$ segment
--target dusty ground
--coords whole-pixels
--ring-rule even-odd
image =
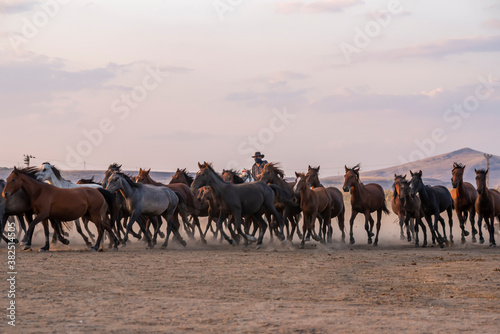
[[[0,332],[39,333],[164,332],[303,333],[362,332],[435,332],[448,333],[465,332],[498,333],[500,329],[500,248],[492,249],[487,246],[469,243],[441,249],[437,247],[415,249],[412,244],[399,240],[398,228],[392,223],[393,217],[384,217],[379,248],[368,246],[360,222],[356,230],[357,243],[353,246],[340,243],[338,230],[335,230],[335,243],[329,247],[311,242],[304,250],[297,249],[297,243],[285,246],[267,244],[257,252],[253,247],[246,250],[209,240],[207,247],[190,240],[186,249],[171,243],[168,250],[147,250],[139,241],[116,252],[90,253],[74,237],[71,246],[59,246],[51,253],[17,252],[17,325],[15,329],[7,326],[3,315]],[[7,286],[4,282],[1,308],[5,311]],[[6,259],[7,251],[4,243],[0,247],[0,256]],[[39,242],[34,244],[35,250],[42,246]],[[455,240],[460,240],[456,229]]]

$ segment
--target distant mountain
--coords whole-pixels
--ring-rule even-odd
[[[466,165],[464,180],[475,185],[475,174],[474,169],[486,169],[486,160],[483,152],[478,151],[468,148],[464,148],[450,153],[435,156],[405,164],[401,165],[377,170],[364,172],[362,164],[361,167],[360,177],[363,183],[375,182],[380,184],[386,189],[390,188],[393,182],[394,174],[409,174],[410,169],[414,172],[422,170],[423,174],[424,182],[434,185],[439,184],[451,188],[451,173],[454,162],[461,163]],[[492,156],[490,159],[490,187],[496,188],[500,186],[500,156]],[[342,186],[344,180],[343,176],[325,178],[325,184],[332,184],[338,186]]]

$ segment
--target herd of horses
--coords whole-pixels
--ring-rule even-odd
[[[247,169],[240,172],[225,169],[220,175],[209,162],[198,163],[199,170],[193,178],[185,169],[178,169],[168,184],[157,182],[150,177],[150,170],[141,169],[135,179],[124,173],[118,163],[110,164],[101,182],[83,178],[75,184],[65,179],[55,166],[47,162],[38,167],[15,168],[5,181],[0,180],[2,195],[0,199],[1,237],[5,242],[18,242],[23,231],[24,250],[30,250],[35,226],[41,222],[44,228],[45,244],[40,251],[50,250],[49,225],[53,228],[52,242],[69,243],[66,230],[70,227],[69,222],[74,221],[77,231],[91,250],[102,250],[103,237],[108,234],[110,248],[117,249],[121,243],[125,247],[130,234],[137,239],[144,239],[151,249],[157,242],[157,237],[164,238],[163,247],[167,247],[171,234],[176,242],[187,246],[180,233],[182,227],[189,238],[195,238],[197,231],[201,242],[205,243],[209,228],[214,237],[234,245],[242,242],[245,246],[255,241],[257,249],[261,247],[268,229],[271,241],[276,237],[282,243],[291,242],[296,234],[302,249],[311,238],[322,243],[332,243],[333,237],[332,219],[337,218],[342,242],[345,242],[345,209],[343,192],[334,187],[325,187],[320,183],[319,174],[320,167],[309,167],[306,173],[295,173],[295,181],[288,181],[278,163],[266,163],[255,181]],[[427,246],[427,228],[432,238],[432,242],[442,247],[453,242],[453,210],[456,211],[461,230],[461,241],[465,242],[470,233],[466,229],[466,220],[470,220],[472,231],[472,242],[485,242],[482,230],[483,219],[489,232],[489,246],[496,246],[494,234],[494,217],[500,218],[500,191],[486,188],[488,170],[476,170],[476,187],[463,180],[465,165],[454,163],[452,171],[452,192],[443,186],[424,185],[422,171],[410,173],[411,179],[404,175],[395,175],[393,188],[392,209],[399,219],[401,238],[420,246],[419,229],[423,232],[423,246]],[[383,188],[375,183],[363,184],[360,179],[360,164],[351,168],[345,167],[345,178],[342,190],[349,193],[352,212],[350,219],[350,244],[354,244],[353,225],[358,214],[364,214],[368,244],[378,245],[382,216],[389,213]],[[10,228],[5,231],[7,221],[11,227],[16,216],[20,227],[16,238]],[[96,239],[88,227],[89,222],[95,224],[98,234]],[[447,237],[445,221],[441,215],[444,211],[448,215],[449,228]],[[208,221],[204,232],[200,223],[200,217],[207,217]],[[165,221],[166,235],[160,229]],[[133,230],[135,223],[139,228],[139,233]],[[372,215],[376,212],[376,226]],[[477,230],[475,223],[477,213]]]

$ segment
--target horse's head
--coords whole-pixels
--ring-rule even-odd
[[[307,181],[314,187],[319,187],[321,184],[319,180],[319,172],[320,166],[316,167],[311,167],[309,164],[308,169],[308,171],[306,175]]]
[[[193,180],[194,179],[190,176],[189,175],[186,169],[187,168],[181,169],[177,168],[177,169],[175,173],[172,177],[170,181],[171,184],[178,183],[183,183],[190,186],[192,184]]]
[[[108,166],[108,168],[105,173],[104,178],[102,182],[102,186],[105,188],[107,187],[107,183],[109,178],[113,172],[121,172],[121,167],[123,166],[116,163],[113,163]]]
[[[345,166],[346,175],[345,173],[345,179],[343,187],[344,192],[349,192],[351,188],[355,185],[359,183],[359,176],[360,164],[358,164],[351,168],[347,168],[349,167]]]
[[[202,187],[208,185],[210,186],[212,183],[212,174],[216,174],[211,165],[210,163],[204,162],[203,164],[199,163],[198,164],[198,165],[200,169],[196,174],[195,178],[192,184],[191,183],[191,188],[195,193]]]
[[[457,188],[459,185],[459,184],[463,182],[463,178],[464,170],[466,166],[461,164],[455,163],[454,162],[452,173],[452,180],[451,178],[453,188]]]
[[[485,169],[477,170],[475,168],[476,178],[477,190],[479,195],[483,194],[487,189],[487,177],[489,170],[483,170]]]
[[[279,178],[283,179],[284,177],[284,172],[281,168],[279,163],[268,163],[263,166],[263,167],[260,174],[258,176],[257,174],[257,179],[265,183],[275,183],[276,179],[280,179]]]
[[[411,171],[410,170],[411,177],[412,177],[410,182],[412,195],[416,195],[424,186],[423,182],[422,177],[423,174],[421,170],[418,172],[414,173]]]
[[[151,180],[151,179],[149,174],[151,169],[147,170],[140,168],[139,173],[134,180],[139,183],[148,184],[152,183]]]
[[[400,190],[401,182],[406,180],[406,173],[403,177],[403,175],[399,175],[395,174],[394,176],[395,176],[393,187],[395,192],[395,196],[400,194],[401,192]]]
[[[245,169],[242,169],[240,176],[245,182],[250,182],[252,181],[252,177],[251,173],[248,169],[244,168]]]
[[[211,188],[208,186],[204,186],[198,190],[197,197],[197,199],[201,202],[209,201],[209,200],[213,199],[213,196]]]
[[[397,187],[398,189],[398,195],[401,202],[404,203],[406,198],[407,198],[410,196],[415,196],[413,195],[412,194],[411,189],[409,181],[408,181],[404,179],[400,179],[400,180]]]
[[[45,162],[39,167],[37,175],[37,180],[40,181],[54,180],[56,177],[52,169],[53,166],[49,163]]]
[[[2,197],[7,199],[13,194],[20,190],[22,188],[24,181],[23,177],[28,177],[36,180],[36,174],[39,170],[37,168],[29,167],[21,169],[15,168],[6,180],[5,186],[2,192]]]
[[[230,183],[234,183],[234,173],[230,170],[223,169],[221,176],[223,180]]]
[[[115,171],[115,172],[110,173],[110,174],[107,179],[107,181],[106,190],[107,190],[113,193],[117,191],[122,188],[122,184],[123,178],[120,172]]]
[[[293,188],[294,192],[297,194],[299,194],[301,190],[302,190],[310,186],[309,182],[307,180],[306,174],[304,173],[299,173],[295,172],[296,177],[295,184]]]

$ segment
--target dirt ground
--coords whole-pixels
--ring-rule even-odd
[[[48,253],[17,251],[16,328],[8,327],[4,315],[0,328],[1,333],[138,333],[142,332],[165,333],[300,333],[367,332],[450,333],[465,332],[498,333],[500,329],[500,249],[468,242],[463,246],[459,241],[459,230],[455,228],[455,246],[443,248],[431,247],[415,249],[412,244],[399,240],[399,232],[393,216],[385,216],[378,248],[367,245],[361,221],[356,222],[356,245],[341,244],[336,224],[333,245],[322,245],[312,241],[302,250],[297,249],[298,241],[284,246],[267,242],[262,249],[235,247],[209,239],[208,246],[189,239],[185,249],[171,241],[168,250],[146,250],[142,242],[136,242],[116,252],[91,253],[87,251],[75,235],[70,246],[58,246]],[[1,309],[6,310],[8,285],[4,283]],[[6,272],[7,247],[2,243],[0,250]],[[33,245],[38,250],[42,244],[40,239]]]

